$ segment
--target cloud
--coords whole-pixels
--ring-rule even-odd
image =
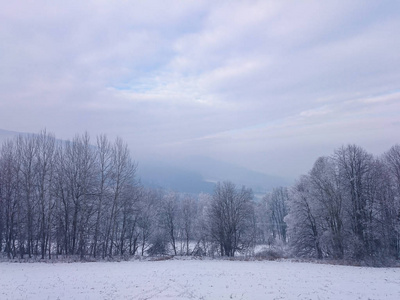
[[[154,155],[177,157],[194,153],[236,162],[251,168],[280,175],[305,173],[305,164],[314,161],[319,151],[326,153],[346,142],[359,142],[376,152],[395,143],[396,130],[400,129],[396,117],[399,111],[400,53],[400,4],[392,1],[369,2],[357,1],[292,2],[288,1],[198,1],[92,1],[26,2],[12,1],[4,4],[0,13],[0,69],[0,128],[21,131],[38,131],[44,127],[61,137],[70,138],[77,132],[87,130],[94,134],[104,132],[112,136],[119,135],[130,143],[134,153],[143,157]]]

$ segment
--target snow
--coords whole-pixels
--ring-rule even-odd
[[[206,260],[173,260],[162,261],[101,262],[89,263],[14,263],[6,262],[0,263],[0,299],[396,299],[400,299],[400,268],[376,268],[341,266],[285,261],[252,261]]]

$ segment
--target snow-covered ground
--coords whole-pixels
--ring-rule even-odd
[[[279,262],[261,261],[195,260],[170,260],[164,261],[101,262],[87,263],[0,263],[0,299],[396,299],[400,299],[400,268],[375,268],[339,266],[283,261]]]

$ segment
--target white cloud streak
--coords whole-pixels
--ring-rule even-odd
[[[396,134],[399,130],[400,96],[400,5],[395,1],[326,1],[322,2],[260,1],[183,2],[179,1],[61,1],[54,3],[43,1],[13,1],[2,3],[0,20],[0,128],[28,132],[46,128],[67,139],[86,129],[94,134],[104,132],[112,136],[119,135],[129,142],[138,157],[161,155],[167,159],[191,154],[212,156],[270,173],[293,177],[306,172],[318,155],[328,154],[344,143],[359,143],[376,154],[398,142]]]

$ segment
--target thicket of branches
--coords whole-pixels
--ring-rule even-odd
[[[63,142],[57,140],[53,135],[44,131],[37,135],[22,135],[5,142],[0,149],[0,251],[10,258],[32,258],[72,257],[101,259],[139,255],[213,255],[232,256],[239,254],[254,255],[255,245],[267,245],[268,249],[282,249],[294,256],[367,261],[377,264],[400,259],[400,146],[396,145],[380,157],[374,157],[361,148],[353,145],[337,149],[332,156],[319,158],[310,172],[299,179],[292,188],[279,187],[267,194],[261,201],[254,201],[252,191],[244,187],[239,188],[230,182],[217,183],[213,194],[185,195],[174,192],[142,187],[136,177],[136,164],[131,158],[127,145],[120,139],[111,142],[102,134],[92,141],[88,134],[78,135],[71,141]]]
[[[363,149],[355,145],[350,145],[336,150],[332,156],[319,158],[308,175],[302,176],[291,189],[289,205],[289,213],[285,220],[288,225],[289,241],[294,255],[302,256],[362,261],[374,264],[383,264],[400,258],[400,148],[399,144],[393,147],[381,157],[374,157]]]
[[[89,258],[102,259],[119,256],[174,254],[175,255],[225,255],[232,256],[238,251],[246,251],[252,244],[252,195],[250,190],[245,189],[239,190],[231,183],[218,184],[214,196],[204,194],[197,197],[142,187],[136,179],[136,163],[131,159],[127,145],[120,138],[111,143],[104,134],[91,141],[89,134],[77,135],[72,141],[60,142],[53,135],[44,131],[37,135],[21,135],[4,143],[0,150],[0,251],[6,254],[8,258],[46,258],[75,256],[85,259]]]
[[[88,134],[78,135],[70,142],[58,142],[54,136],[44,131],[37,135],[21,135],[13,140],[9,140],[3,144],[0,154],[0,249],[10,257],[39,256],[43,259],[46,255],[78,255],[82,258],[87,255],[104,257],[116,253],[123,254],[127,250],[132,251],[134,240],[132,233],[135,221],[133,212],[138,195],[135,180],[136,165],[131,159],[126,145],[118,138],[112,145],[105,136],[99,136],[95,142],[96,147],[92,145]]]

